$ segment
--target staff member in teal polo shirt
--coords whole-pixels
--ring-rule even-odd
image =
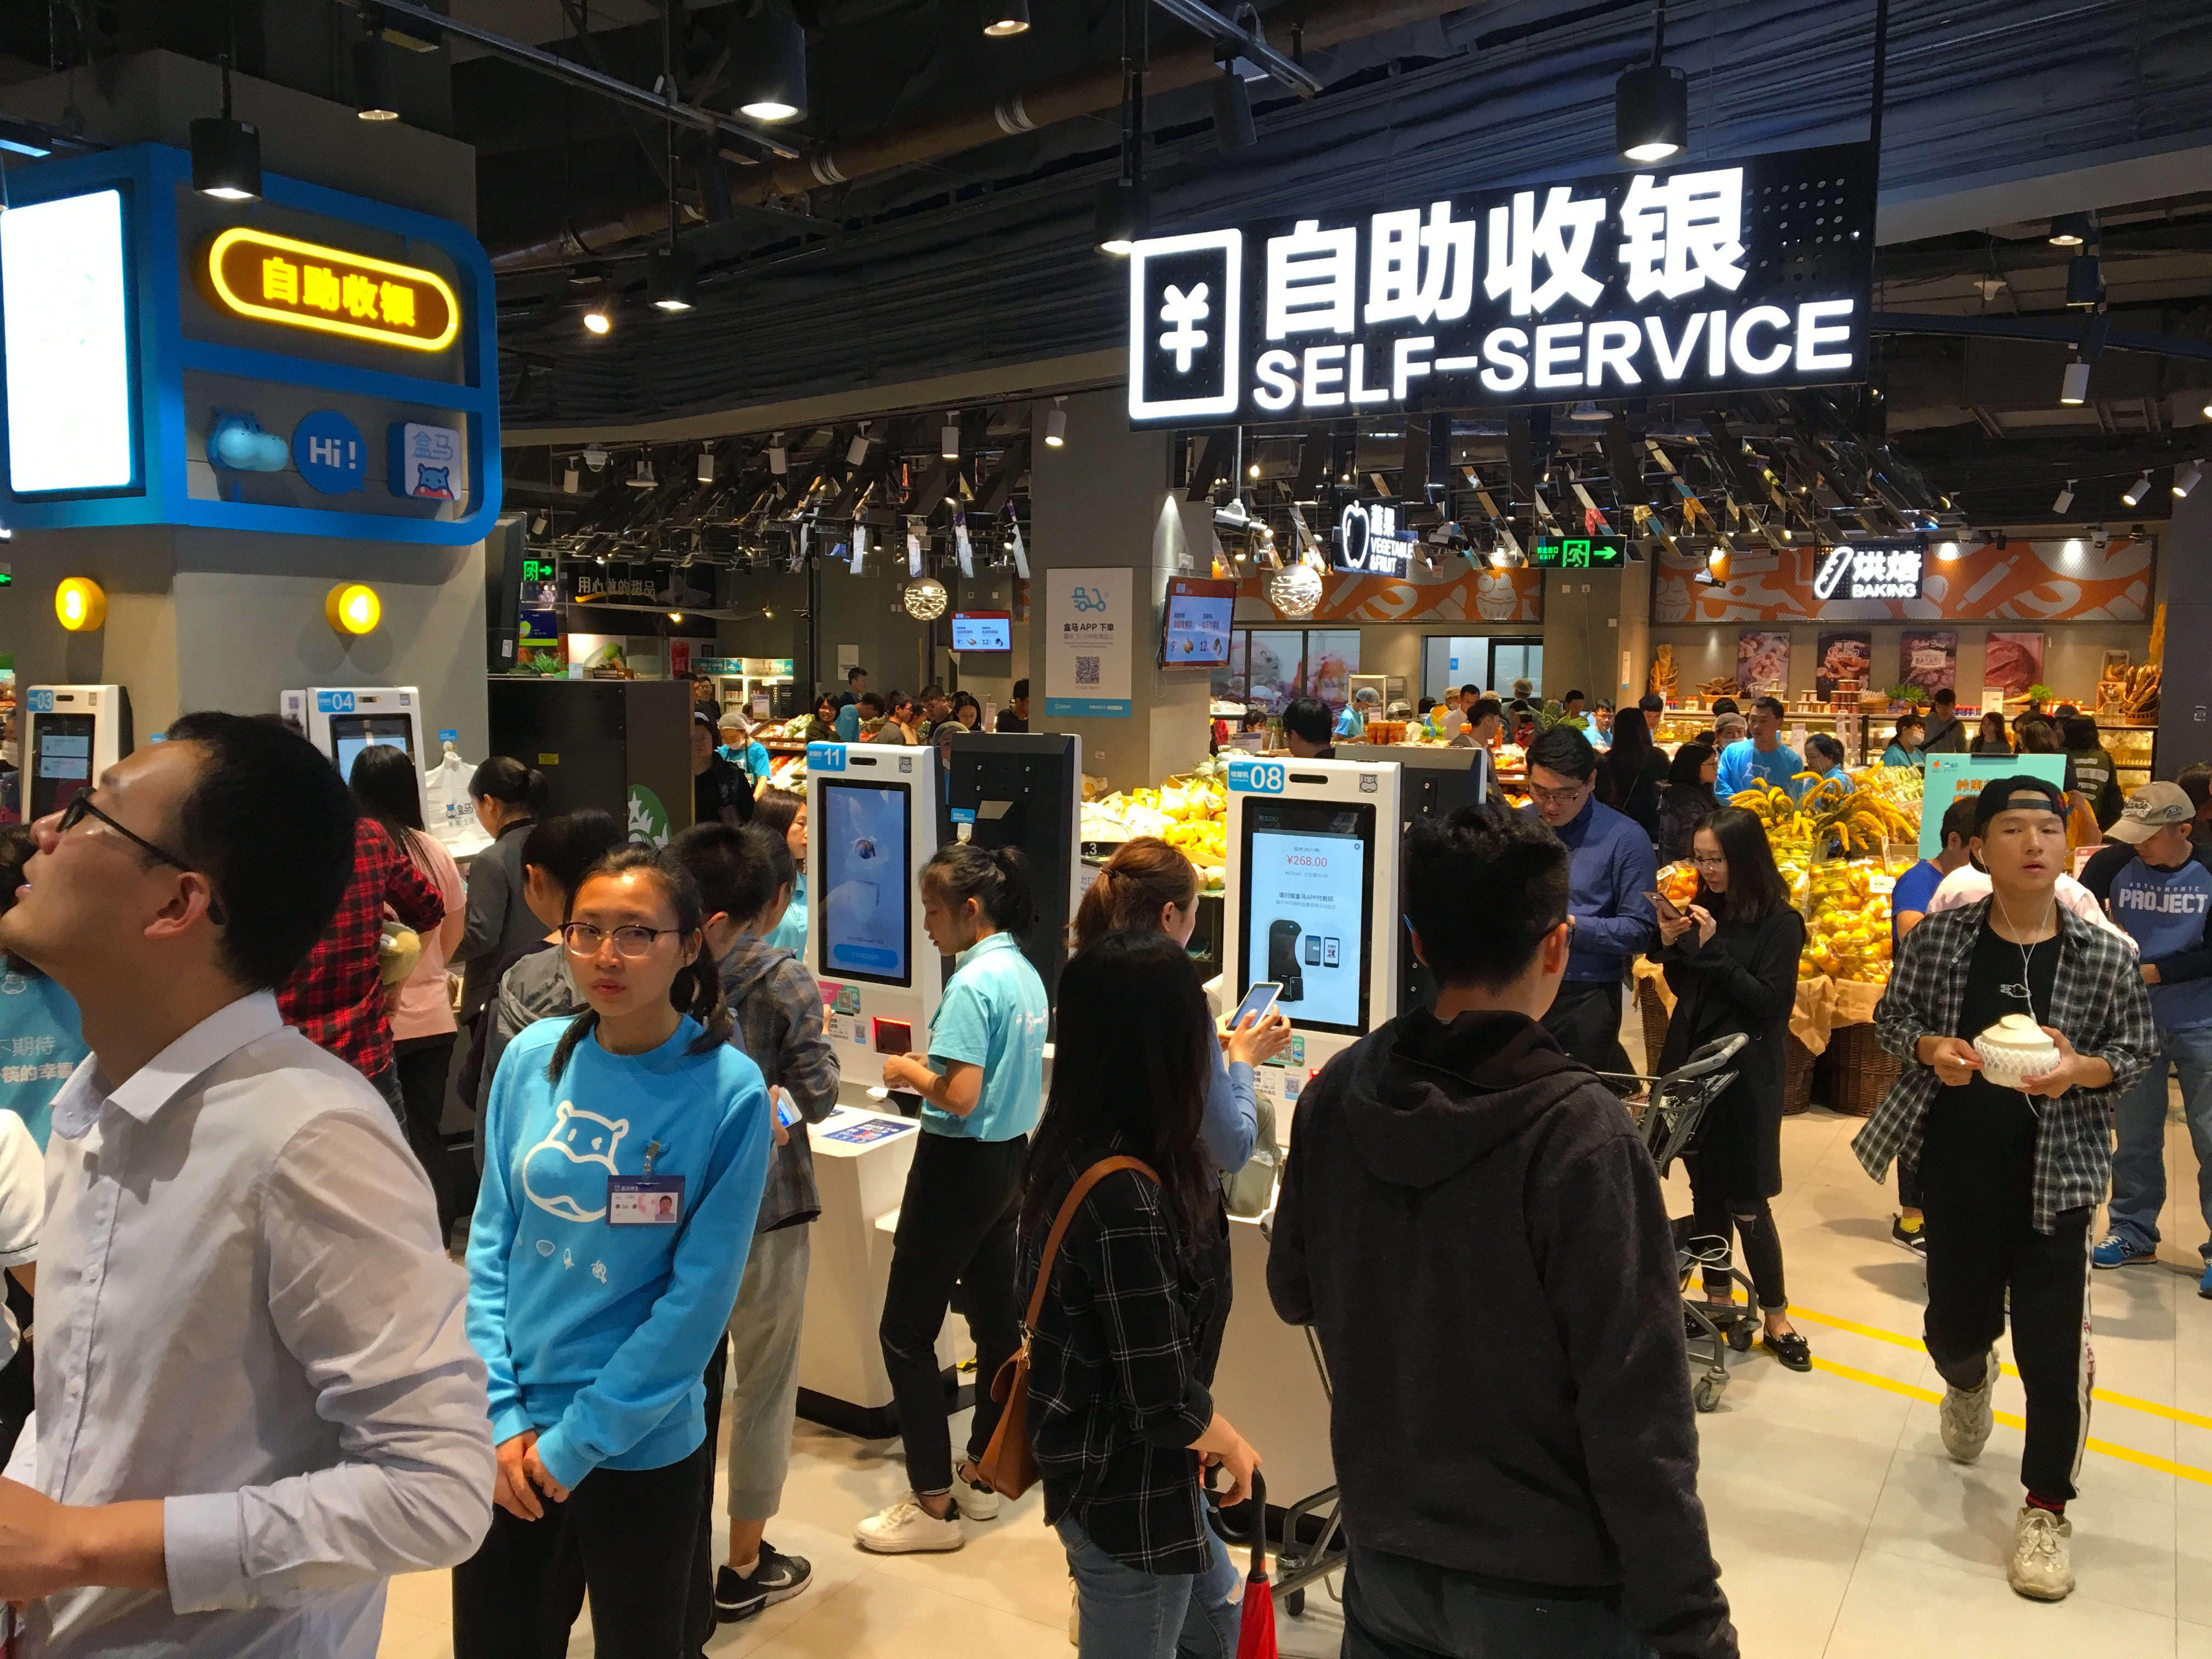
[[[1032,915],[1027,863],[1018,850],[957,844],[937,851],[920,875],[925,929],[934,945],[959,962],[933,1021],[927,1060],[908,1054],[885,1058],[884,1083],[922,1097],[921,1127],[900,1212],[878,1335],[899,1411],[911,1493],[855,1527],[861,1547],[882,1553],[959,1549],[965,1540],[959,1517],[984,1521],[998,1515],[1000,1497],[981,1481],[976,1467],[1000,1418],[988,1386],[1020,1342],[1014,1295],[1015,1238],[1027,1136],[1040,1117],[1048,1005],[1041,980],[1018,944]],[[966,1459],[955,1472],[935,1347],[957,1283],[977,1354],[978,1391]]]
[[[1786,711],[1781,702],[1770,695],[1756,699],[1747,717],[1748,738],[1729,744],[1722,752],[1714,790],[1717,797],[1723,805],[1735,794],[1752,787],[1754,782],[1787,788],[1803,767],[1797,753],[1779,741],[1779,729]]]

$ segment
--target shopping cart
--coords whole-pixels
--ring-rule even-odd
[[[1607,1083],[1631,1082],[1646,1091],[1644,1098],[1626,1103],[1662,1179],[1692,1141],[1707,1109],[1736,1079],[1731,1062],[1748,1039],[1736,1033],[1702,1045],[1673,1071],[1660,1077],[1632,1073],[1600,1073]],[[1724,1325],[1715,1319],[1701,1300],[1686,1295],[1692,1275],[1717,1269],[1750,1293],[1752,1283],[1733,1263],[1729,1240],[1695,1233],[1692,1218],[1677,1218],[1672,1224],[1692,1362],[1699,1368],[1692,1387],[1693,1406],[1701,1413],[1716,1410],[1729,1381],[1723,1348],[1747,1352],[1756,1333],[1756,1320],[1729,1318]]]

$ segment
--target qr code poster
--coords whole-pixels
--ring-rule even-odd
[[[1047,570],[1044,618],[1046,642],[1045,714],[1055,717],[1127,718],[1132,714],[1133,611],[1137,573],[1127,568],[1084,568]]]

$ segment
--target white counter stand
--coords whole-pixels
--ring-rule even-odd
[[[1270,1506],[1286,1508],[1334,1483],[1328,1435],[1329,1402],[1304,1328],[1283,1322],[1267,1296],[1267,1269],[1269,1243],[1260,1221],[1231,1217],[1234,1297],[1212,1391],[1214,1404],[1262,1457]]]
[[[842,1105],[808,1131],[822,1208],[814,1227],[800,1356],[799,1415],[865,1438],[888,1438],[896,1434],[896,1416],[881,1352],[878,1328],[903,1188],[921,1131],[913,1119]],[[973,1359],[963,1320],[949,1314],[937,1346],[941,1369]],[[842,1137],[872,1123],[883,1124],[882,1138],[856,1142]]]

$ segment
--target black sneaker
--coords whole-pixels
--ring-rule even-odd
[[[1925,1218],[1917,1218],[1917,1224],[1908,1230],[1900,1213],[1893,1217],[1891,1236],[1893,1243],[1925,1258],[1928,1248]]]
[[[753,1616],[765,1607],[792,1599],[801,1592],[811,1579],[811,1564],[804,1559],[785,1555],[764,1541],[752,1574],[743,1577],[726,1565],[718,1570],[715,1589],[717,1622],[732,1623]]]

